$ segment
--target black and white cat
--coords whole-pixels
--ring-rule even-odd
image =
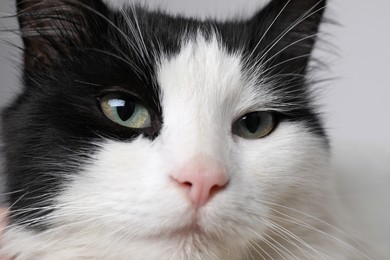
[[[148,11],[140,6],[128,5],[114,7],[100,0],[19,0],[16,5],[24,43],[23,93],[3,112],[5,171],[9,196],[9,224],[2,237],[0,254],[17,259],[225,259],[369,259],[347,233],[340,230],[329,169],[329,147],[327,137],[312,100],[308,65],[326,4],[326,0],[273,0],[249,20],[220,22],[212,20],[203,21],[165,14],[159,11]]]

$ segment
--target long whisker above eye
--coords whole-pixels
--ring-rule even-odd
[[[149,52],[147,47],[142,33],[140,27],[138,20],[137,13],[134,6],[130,7],[134,19],[135,27],[129,15],[124,9],[125,8],[121,7],[120,10],[127,24],[127,25],[131,32],[135,40],[135,42],[138,47],[139,52],[143,59],[141,60],[149,60],[149,62],[153,62],[152,61],[150,57]]]
[[[259,60],[263,60],[266,55],[283,39],[286,35],[303,22],[310,17],[322,11],[326,8],[326,6],[316,9],[318,10],[313,11],[321,2],[322,1],[318,1],[318,2],[302,15],[294,22],[272,42],[264,49],[263,53],[261,53],[259,58],[257,59]]]
[[[251,58],[253,56],[257,49],[260,45],[271,29],[275,23],[282,14],[283,12],[290,3],[293,0],[288,0],[287,2],[282,8],[268,27],[260,39],[255,46],[252,51],[249,55],[248,58]]]
[[[310,35],[308,35],[297,40],[291,43],[280,50],[276,53],[274,54],[266,60],[262,62],[260,58],[257,62],[261,62],[262,66],[265,66],[275,58],[282,53],[288,49],[308,39],[316,38],[317,36],[322,34],[321,32]],[[304,55],[301,55],[284,61],[276,65],[273,65],[272,68],[274,68],[282,64],[296,60],[310,57],[311,55],[312,54],[308,54]]]
[[[96,10],[85,4],[77,2],[77,4],[89,11],[95,14],[100,18],[104,20],[107,24],[113,28],[125,39],[127,44],[131,47],[131,49],[135,51],[136,54],[140,55],[140,60],[144,60],[141,58],[143,57],[143,53],[140,49],[135,46],[132,39],[120,28],[112,21]]]
[[[45,21],[45,19],[51,23],[45,27],[33,25],[33,27],[29,29],[24,29],[24,36],[33,36],[35,35],[44,37],[53,36],[61,38],[65,36],[72,38],[85,37],[86,32],[84,32],[83,26],[77,19],[79,18],[71,18],[66,14],[72,12],[71,10],[67,10],[65,5],[60,5],[55,9],[49,9],[56,12],[53,13],[46,12],[42,13],[28,10],[33,10],[35,6],[42,3],[37,3],[37,4],[30,6],[16,15],[19,17],[25,17],[35,19],[36,23]],[[136,39],[137,34],[135,34],[133,39],[128,35],[114,22],[98,11],[91,7],[79,1],[71,0],[65,0],[64,4],[71,4],[84,9],[96,16],[94,20],[102,19],[107,25],[115,30],[124,39],[130,50],[133,50],[135,55],[139,57],[138,61],[144,61],[144,55],[147,49],[142,50],[134,43],[134,39]],[[139,75],[143,75],[143,71],[130,61],[132,60],[126,56],[119,47],[114,48],[123,56],[114,55],[118,58],[130,65]],[[114,41],[108,41],[108,43],[115,47]]]
[[[289,26],[274,39],[269,45],[265,47],[263,51],[258,54],[256,59],[253,59],[256,61],[248,68],[250,72],[251,71],[256,70],[256,67],[263,62],[264,58],[268,55],[278,43],[294,29],[307,19],[316,14],[319,12],[323,11],[326,7],[326,6],[316,9],[318,10],[313,11],[320,3],[322,1],[319,1],[308,10],[300,16]],[[250,60],[255,57],[252,56],[257,52],[253,51],[252,51],[250,55],[246,56],[244,60],[245,65],[246,64],[251,64]],[[277,18],[281,15],[282,12],[290,2],[292,0],[289,0],[287,4],[283,7],[281,12],[277,15],[276,19],[274,20],[272,24],[276,22]],[[260,40],[255,48],[257,49],[259,44],[260,44]],[[263,40],[264,36],[260,39]]]

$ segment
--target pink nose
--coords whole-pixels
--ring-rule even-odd
[[[207,203],[214,194],[224,188],[228,182],[228,178],[224,169],[223,165],[208,157],[204,156],[200,156],[191,160],[172,175],[173,180],[183,187],[187,193],[187,195],[195,207],[200,207]]]

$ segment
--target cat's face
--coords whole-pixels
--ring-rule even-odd
[[[24,78],[25,90],[16,102],[5,111],[3,119],[8,187],[11,192],[10,201],[13,205],[12,221],[40,232],[90,232],[118,243],[136,244],[141,254],[183,256],[195,251],[201,256],[216,254],[225,250],[246,248],[251,240],[261,239],[263,232],[271,223],[272,205],[291,200],[305,200],[316,186],[327,157],[327,145],[321,125],[312,107],[305,73],[325,1],[297,1],[274,1],[250,20],[241,22],[202,22],[156,13],[149,13],[136,6],[113,11],[99,1],[19,1],[20,20],[26,46]]]

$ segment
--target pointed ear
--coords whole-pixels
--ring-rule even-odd
[[[85,18],[96,8],[96,4],[100,0],[17,0],[17,4],[18,18],[24,44],[25,54],[24,52],[25,67],[43,70],[49,67],[54,66],[57,61],[69,53],[72,48],[81,44],[86,41],[89,29],[88,20]]]
[[[321,23],[326,5],[326,0],[272,0],[269,4],[252,18],[250,22],[255,38],[251,40],[251,48],[254,55],[263,62],[266,62],[265,66],[285,72],[300,74],[304,74],[317,37],[318,30]]]

